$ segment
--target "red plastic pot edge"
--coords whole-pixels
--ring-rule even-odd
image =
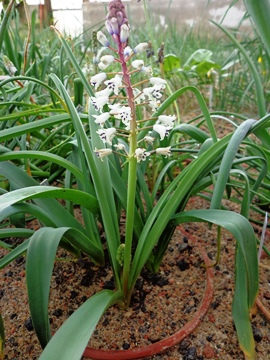
[[[88,347],[85,350],[83,356],[93,360],[121,360],[140,359],[158,354],[178,344],[196,328],[207,312],[212,301],[214,290],[214,282],[213,280],[214,276],[213,269],[210,267],[211,263],[205,251],[196,240],[193,236],[180,227],[179,228],[180,231],[191,240],[194,244],[198,246],[205,264],[206,266],[207,279],[204,297],[200,305],[193,318],[178,331],[174,334],[151,345],[144,347],[125,350],[109,350],[95,349]]]

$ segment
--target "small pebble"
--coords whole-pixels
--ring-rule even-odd
[[[188,269],[189,269],[189,263],[187,262],[183,259],[181,260],[177,263],[178,268],[179,266],[180,271],[184,271]]]
[[[189,347],[191,343],[188,339],[184,339],[180,344],[178,350],[180,354],[184,355],[187,351],[187,350]]]
[[[33,331],[34,328],[33,325],[31,317],[29,317],[24,323],[25,326],[28,331]]]
[[[261,332],[256,326],[252,324],[252,330],[254,338],[255,341],[259,343],[263,338],[263,336]]]
[[[78,296],[78,292],[72,290],[70,293],[70,298],[73,299]]]
[[[186,353],[183,357],[183,360],[197,360],[197,352],[195,347],[192,347],[188,348]]]
[[[63,312],[62,309],[57,309],[53,311],[52,315],[56,316],[57,318],[61,316],[62,316]]]

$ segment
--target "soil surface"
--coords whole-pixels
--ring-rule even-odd
[[[178,228],[169,246],[159,273],[154,276],[144,270],[137,283],[131,306],[127,311],[113,306],[105,313],[90,342],[91,347],[106,349],[127,349],[152,344],[179,330],[194,314],[202,300],[206,283],[206,273],[198,247],[194,243],[194,239],[205,248],[210,259],[214,264],[216,255],[216,230],[214,226],[211,231],[206,223],[192,223]],[[244,356],[239,347],[231,313],[234,278],[234,259],[235,241],[229,232],[223,231],[221,246],[222,250],[220,262],[214,267],[214,297],[208,312],[196,329],[178,345],[162,354],[149,358],[166,360],[181,359],[185,360],[220,359],[228,359],[242,360]],[[74,261],[65,251],[59,250],[58,255],[60,259],[55,262],[50,297],[50,319],[53,332],[85,301],[93,294],[101,290],[115,288],[110,268],[98,269],[87,257]],[[38,359],[41,349],[34,331],[29,312],[25,282],[25,258],[22,256],[1,271],[0,305],[6,332],[5,359]],[[269,323],[259,309],[252,320],[258,360],[270,359],[270,332]],[[260,275],[260,299],[266,308],[270,309],[270,260],[266,257],[261,260]],[[205,208],[208,204],[198,198],[195,201],[197,208]],[[269,249],[270,241],[269,232],[265,240]],[[255,230],[260,237],[260,227],[256,226]],[[0,255],[4,255],[7,251],[0,249]],[[190,207],[194,208],[194,199]],[[19,239],[13,239],[15,244]]]

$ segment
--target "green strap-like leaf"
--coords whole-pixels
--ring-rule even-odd
[[[246,355],[248,359],[255,360],[255,347],[251,327],[249,316],[249,312],[254,305],[258,294],[259,278],[256,239],[253,229],[248,220],[239,214],[234,212],[219,210],[194,210],[180,213],[174,217],[176,223],[199,222],[203,221],[213,223],[226,229],[233,234],[237,242],[237,249],[235,267],[236,267],[235,278],[235,290],[233,302],[233,316],[241,349]]]
[[[89,299],[78,309],[73,313],[57,332],[53,337],[44,350],[39,360],[78,360],[80,359],[95,328],[101,317],[107,308],[118,301],[122,298],[122,292],[114,292],[109,290],[105,290],[99,293],[98,293]]]
[[[0,198],[1,199],[0,206],[0,215],[3,210],[9,206],[19,202],[31,199],[40,198],[58,198],[68,200],[81,205],[88,209],[94,213],[98,213],[99,209],[99,206],[96,198],[84,192],[78,190],[72,189],[65,189],[57,188],[50,186],[33,186],[19,189],[3,194]]]
[[[247,10],[252,19],[255,24],[256,28],[256,30],[260,36],[265,46],[269,56],[270,56],[270,41],[269,37],[270,29],[269,15],[270,11],[270,4],[269,0],[244,0]]]
[[[236,130],[233,134],[225,151],[220,167],[218,177],[216,182],[214,191],[211,203],[211,208],[219,208],[220,206],[224,191],[229,175],[230,170],[234,159],[241,143],[246,136],[249,130],[256,121],[254,120],[247,120],[241,124]]]
[[[5,256],[0,260],[0,269],[4,268],[7,265],[18,257],[26,252],[29,244],[29,240],[30,239],[26,240],[21,244],[19,245],[13,250]]]
[[[50,327],[48,313],[48,305],[50,285],[54,262],[56,253],[59,243],[64,236],[74,241],[87,248],[86,250],[91,251],[93,255],[99,257],[99,249],[92,246],[87,246],[87,242],[83,244],[85,236],[77,230],[68,228],[59,228],[55,229],[46,227],[38,230],[31,238],[28,246],[26,266],[26,276],[28,292],[29,303],[32,320],[38,337],[42,347],[45,347],[51,337]]]

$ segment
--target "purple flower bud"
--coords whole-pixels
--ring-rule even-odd
[[[113,31],[113,34],[117,34],[118,36],[120,28],[121,27],[119,27],[117,19],[114,17],[110,20],[110,24]]]
[[[117,22],[118,20],[119,27],[122,27],[120,26],[124,23],[123,19],[124,21],[124,16],[122,12],[120,11],[119,10],[116,14]]]

